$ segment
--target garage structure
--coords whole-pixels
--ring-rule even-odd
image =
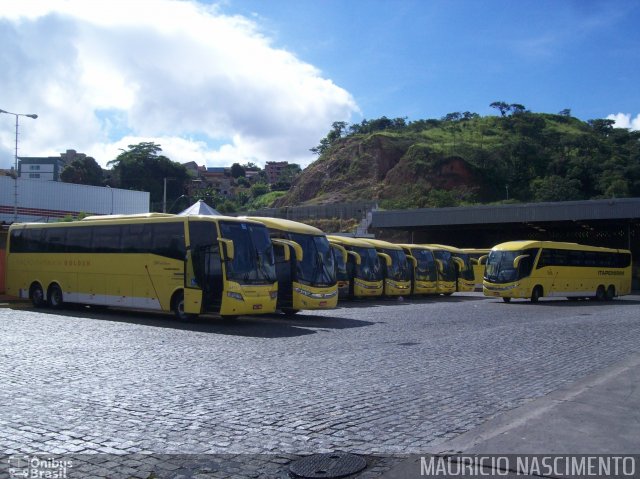
[[[376,233],[376,237],[392,237],[396,240],[417,243],[435,243],[446,244],[462,248],[489,248],[502,242],[516,240],[546,240],[572,242],[597,246],[630,249],[634,260],[633,273],[633,288],[640,290],[640,198],[615,198],[613,199],[478,206],[379,211],[373,211],[371,227]]]

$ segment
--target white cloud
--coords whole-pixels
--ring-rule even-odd
[[[626,128],[632,130],[640,130],[640,114],[636,115],[636,117],[632,119],[631,114],[623,113],[618,113],[616,114],[611,114],[607,116],[607,119],[614,120],[616,128]]]
[[[351,95],[323,76],[318,69],[284,50],[274,47],[255,22],[244,17],[224,15],[218,7],[190,1],[165,0],[116,2],[87,2],[83,0],[8,0],[0,11],[0,42],[3,46],[3,67],[0,71],[0,108],[13,112],[38,113],[39,119],[20,119],[19,155],[28,156],[54,156],[71,148],[94,157],[103,165],[115,158],[120,149],[141,141],[154,141],[161,145],[164,154],[176,162],[194,161],[211,166],[250,161],[260,164],[274,159],[307,164],[315,158],[309,151],[329,130],[333,121],[348,120],[358,109]],[[0,168],[13,164],[14,118],[0,114]]]

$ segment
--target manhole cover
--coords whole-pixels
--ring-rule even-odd
[[[342,478],[358,472],[362,470],[366,467],[366,461],[362,458],[353,454],[336,452],[332,453],[316,454],[303,458],[292,463],[289,469],[294,478]]]

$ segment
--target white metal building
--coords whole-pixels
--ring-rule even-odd
[[[75,216],[80,213],[95,214],[123,214],[148,213],[150,205],[150,193],[112,188],[48,181],[32,180],[20,178],[16,179],[8,176],[0,176],[0,223],[25,222],[46,222],[62,218],[68,215]]]

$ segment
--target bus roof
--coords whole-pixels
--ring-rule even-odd
[[[315,227],[299,222],[286,219],[267,217],[246,216],[245,218],[265,224],[268,228],[277,230],[310,235],[326,235],[323,231]]]
[[[431,249],[425,245],[419,244],[401,243],[403,244],[397,244],[397,246],[399,246],[404,249],[419,249],[431,251]]]
[[[448,251],[454,253],[465,253],[462,249],[455,247],[447,245],[437,244],[425,244],[422,246],[425,246],[433,250],[443,250]]]
[[[361,238],[365,241],[377,248],[382,248],[386,249],[399,250],[403,251],[403,249],[400,245],[385,241],[381,240],[374,239],[368,238]]]
[[[334,235],[327,235],[327,239],[332,242],[345,246],[344,245],[356,247],[375,248],[372,244],[367,242],[362,238],[357,238],[344,236]]]
[[[618,249],[594,246],[565,242],[544,241],[528,240],[523,240],[519,241],[511,241],[498,244],[493,247],[492,250],[501,250],[514,251],[531,248],[548,248],[559,249],[591,251],[598,252],[629,252],[629,250],[623,249]]]
[[[264,223],[244,218],[240,218],[228,216],[195,215],[183,216],[171,214],[157,213],[145,213],[143,214],[119,215],[99,215],[87,216],[81,220],[69,222],[65,221],[50,223],[16,223],[12,224],[10,229],[17,228],[31,228],[70,227],[79,225],[102,224],[121,224],[131,222],[153,222],[151,223],[166,221],[173,222],[192,221],[196,220],[242,222],[257,224],[264,226]]]

